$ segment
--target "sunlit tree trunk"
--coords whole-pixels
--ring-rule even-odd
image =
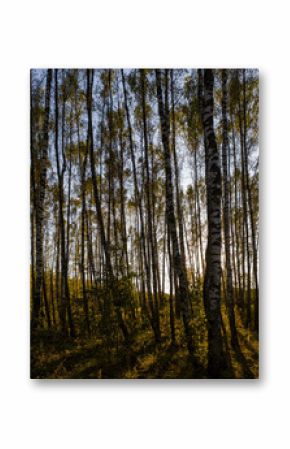
[[[39,153],[36,152],[37,158],[39,162],[39,182],[37,191],[35,193],[35,272],[36,270],[33,302],[31,323],[32,329],[36,329],[39,324],[39,317],[41,301],[41,293],[43,278],[43,271],[44,267],[43,258],[43,241],[44,235],[43,231],[44,209],[44,203],[46,186],[47,168],[48,149],[49,143],[49,128],[50,106],[50,99],[52,75],[52,70],[48,69],[47,72],[46,79],[44,115],[44,120],[42,134],[40,138],[40,144]],[[31,116],[32,124],[35,118]]]
[[[142,253],[146,276],[146,286],[147,290],[148,302],[151,314],[151,318],[150,320],[155,339],[158,343],[159,339],[158,329],[156,327],[154,317],[154,308],[151,289],[150,274],[150,268],[146,251],[145,232],[142,199],[138,184],[137,177],[136,163],[135,156],[135,152],[132,133],[132,129],[127,97],[127,92],[125,78],[123,70],[121,72],[122,76],[122,80],[124,96],[124,102],[125,108],[128,127],[129,139],[130,156],[132,164],[134,185],[134,192],[135,200],[137,207],[139,211],[141,240]]]
[[[70,295],[68,279],[68,272],[66,240],[64,214],[64,201],[63,180],[66,169],[65,142],[65,132],[64,128],[65,112],[65,97],[63,98],[62,107],[62,164],[61,166],[59,151],[59,109],[58,104],[59,100],[58,95],[58,70],[55,68],[55,151],[57,167],[58,185],[59,218],[60,238],[61,269],[61,325],[63,334],[68,334],[68,329],[66,315],[68,316],[69,331],[71,336],[75,336],[75,330],[70,303]]]
[[[249,167],[248,157],[247,136],[247,116],[246,112],[247,108],[246,83],[246,71],[247,70],[243,69],[243,125],[244,123],[243,136],[244,142],[243,144],[244,148],[245,170],[247,193],[248,202],[249,206],[249,212],[251,229],[253,260],[254,284],[255,287],[254,292],[254,300],[255,298],[254,307],[254,326],[255,330],[258,330],[259,322],[258,318],[259,314],[259,296],[258,273],[257,259],[256,236],[256,232],[255,228],[254,219],[252,196],[250,184]],[[250,276],[248,273],[249,279],[248,286],[248,290],[252,291],[251,285]],[[251,322],[251,314],[249,309],[248,324],[249,326]],[[251,294],[248,293],[249,301],[251,301]],[[249,307],[250,310],[250,304]]]
[[[224,227],[225,259],[226,257],[226,299],[230,325],[232,347],[237,348],[238,346],[238,340],[236,328],[234,304],[233,283],[231,260],[231,249],[230,220],[230,193],[229,186],[228,163],[228,154],[229,150],[228,135],[227,104],[227,70],[222,70],[222,156],[223,178],[223,185],[224,207],[223,213]]]
[[[221,329],[221,220],[221,174],[219,154],[214,131],[213,114],[214,101],[213,96],[214,77],[212,69],[205,69],[203,75],[202,119],[205,139],[205,157],[206,179],[207,207],[208,233],[208,239],[206,253],[206,263],[204,287],[204,299],[208,325],[208,372],[210,377],[217,378],[222,377],[223,357],[223,353]]]
[[[168,111],[166,105],[167,100],[163,101],[162,87],[160,70],[156,69],[156,79],[158,106],[159,115],[161,126],[161,134],[164,156],[166,180],[166,212],[168,231],[170,235],[172,245],[174,269],[177,275],[179,283],[180,301],[183,322],[187,343],[188,352],[193,356],[194,351],[192,337],[192,331],[189,306],[190,302],[189,292],[187,276],[180,253],[178,239],[177,240],[176,222],[174,209],[173,188],[172,176],[171,159],[169,143],[170,133]],[[165,70],[165,81],[168,82],[168,74]]]
[[[77,117],[77,136],[78,140],[79,160],[80,173],[81,193],[81,260],[80,267],[82,283],[82,288],[84,309],[86,325],[88,336],[91,332],[90,327],[89,310],[87,290],[86,282],[85,267],[85,248],[86,218],[87,214],[86,205],[86,190],[85,185],[86,175],[86,171],[88,155],[88,147],[85,148],[85,153],[86,154],[82,155],[82,151],[80,139],[79,119]],[[89,238],[88,240],[88,254],[89,260],[92,255],[89,250]],[[88,229],[88,222],[87,227]]]
[[[122,247],[121,267],[122,273],[128,275],[129,273],[129,261],[128,257],[127,236],[126,212],[125,210],[126,198],[124,184],[124,141],[123,132],[124,134],[123,125],[121,111],[119,105],[118,111],[120,118],[120,123],[122,123],[119,132],[119,147],[120,145],[119,155],[118,172],[120,191],[120,209],[121,225]]]
[[[148,229],[149,233],[148,238],[148,257],[152,264],[152,270],[151,270],[153,282],[153,318],[155,322],[156,332],[158,336],[158,340],[160,340],[160,333],[159,312],[158,307],[159,301],[158,297],[157,280],[157,263],[156,252],[154,247],[153,226],[153,221],[152,212],[153,208],[152,197],[150,173],[149,164],[149,149],[147,127],[146,107],[145,90],[145,76],[144,71],[142,68],[140,71],[141,85],[141,94],[143,126],[144,152],[146,180],[145,179],[146,202],[147,207]]]
[[[117,296],[116,286],[116,282],[111,261],[110,250],[108,242],[106,238],[103,217],[101,208],[96,175],[94,152],[93,130],[92,121],[92,96],[93,72],[91,69],[87,69],[87,109],[88,123],[87,142],[89,151],[94,197],[95,204],[98,223],[100,232],[101,244],[102,245],[105,257],[105,263],[108,280],[108,286],[110,293],[105,301],[106,307],[105,313],[107,314],[106,319],[109,325],[110,315],[109,317],[111,303],[113,300],[115,293]],[[117,318],[125,340],[128,340],[129,333],[121,312],[120,305],[118,304],[115,309],[116,309]]]
[[[175,104],[174,83],[174,79],[173,70],[170,70],[170,80],[171,102],[172,128],[171,137],[171,144],[173,156],[174,168],[174,172],[176,199],[176,207],[178,227],[178,232],[180,251],[180,256],[182,260],[182,264],[184,268],[186,267],[185,252],[184,243],[183,222],[183,218],[181,200],[180,192],[179,169],[177,160],[176,147],[175,119]],[[180,310],[180,295],[177,294],[176,299],[176,304],[178,315]]]

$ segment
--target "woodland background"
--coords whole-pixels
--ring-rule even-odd
[[[259,287],[258,280],[259,209],[258,152],[259,81],[257,70],[167,69],[97,70],[50,69],[31,72],[31,342],[31,377],[69,378],[100,377],[153,378],[256,377],[258,372]]]

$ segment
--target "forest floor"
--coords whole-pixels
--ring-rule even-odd
[[[121,378],[128,379],[207,379],[207,354],[206,331],[203,318],[199,316],[196,320],[194,328],[195,356],[198,362],[195,367],[189,357],[183,335],[181,323],[177,319],[176,326],[176,344],[172,345],[168,337],[163,337],[161,342],[157,347],[151,329],[139,327],[135,331],[130,346],[122,343],[108,351],[103,343],[102,339],[97,337],[85,338],[64,338],[47,330],[39,331],[37,338],[33,340],[31,347],[31,378],[46,379],[117,379]],[[222,378],[247,379],[258,378],[259,364],[259,343],[254,334],[238,324],[238,332],[240,347],[240,351],[236,351],[231,348],[227,320],[223,311],[224,332],[223,336],[227,362]],[[161,329],[164,335],[169,335],[167,315],[164,310],[161,316]]]

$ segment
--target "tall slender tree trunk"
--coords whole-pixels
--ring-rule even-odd
[[[144,70],[140,69],[141,87],[142,108],[143,126],[144,150],[146,178],[145,184],[146,198],[149,236],[148,237],[148,257],[152,264],[153,293],[153,318],[155,322],[156,331],[158,335],[158,340],[160,340],[160,334],[159,311],[158,305],[159,303],[158,295],[157,278],[157,267],[156,252],[154,247],[153,224],[152,210],[153,210],[152,196],[152,192],[150,186],[151,182],[150,178],[149,159],[149,149],[147,129],[146,104],[145,93],[145,77]]]
[[[33,112],[34,106],[33,101],[32,70],[30,76],[30,158],[31,156],[30,165],[30,226],[31,262],[31,299],[32,299],[31,303],[33,307],[35,296],[35,220],[36,198],[36,185],[35,172],[36,168],[35,141],[35,131],[34,116]]]
[[[244,128],[243,132],[244,146],[245,171],[246,179],[247,195],[249,207],[249,214],[250,218],[252,243],[253,261],[254,283],[255,288],[254,293],[254,327],[257,332],[259,323],[259,296],[258,273],[257,257],[256,238],[256,232],[254,222],[254,218],[252,198],[249,176],[248,150],[247,145],[247,123],[246,110],[247,106],[246,87],[246,71],[247,70],[243,69],[243,120]],[[251,292],[250,274],[248,274],[249,280],[248,284],[250,284],[248,288]],[[247,295],[249,295],[249,302],[251,299],[251,293]],[[251,318],[249,315],[249,322]]]
[[[231,261],[231,254],[230,250],[231,246],[230,223],[231,223],[230,216],[230,194],[229,187],[228,164],[228,154],[229,150],[228,137],[227,104],[227,70],[223,69],[222,72],[222,156],[223,178],[223,185],[224,207],[223,213],[224,225],[224,238],[225,248],[226,270],[226,300],[230,325],[232,347],[236,348],[239,346],[238,341],[236,326],[234,304],[233,283]]]
[[[241,94],[239,72],[237,72],[237,76],[239,88],[238,109],[238,114],[240,137],[241,167],[241,184],[242,214],[242,285],[242,296],[241,307],[243,320],[248,328],[251,319],[251,313],[250,270],[249,234],[248,217],[248,210],[246,176],[245,153],[245,141],[242,105],[241,102]]]
[[[38,188],[36,192],[35,207],[35,226],[36,230],[35,235],[35,266],[36,271],[34,292],[31,325],[33,331],[39,326],[39,317],[41,301],[41,293],[43,278],[43,269],[44,265],[43,260],[43,234],[44,206],[46,184],[47,164],[47,160],[49,141],[49,127],[50,105],[50,99],[52,75],[52,70],[47,70],[45,94],[45,111],[43,128],[42,133],[42,137],[40,138],[39,161],[39,167],[40,171]],[[32,123],[34,119],[32,115]]]
[[[83,300],[85,317],[87,333],[88,333],[89,337],[91,333],[90,328],[89,311],[87,289],[86,285],[85,264],[85,239],[86,217],[87,213],[86,208],[86,194],[85,183],[87,162],[88,152],[88,148],[87,148],[84,156],[82,158],[81,151],[79,129],[79,123],[77,123],[78,144],[79,150],[79,163],[80,167],[81,187],[81,199],[82,203],[81,216],[81,274],[82,284]],[[89,241],[88,244],[89,247]]]
[[[198,178],[198,174],[197,153],[197,148],[194,152],[194,163],[195,185],[195,190],[197,209],[197,219],[198,227],[199,249],[200,253],[201,271],[201,276],[203,276],[205,268],[204,265],[205,265],[204,260],[204,250],[202,233],[201,216],[201,211],[200,196]]]
[[[174,285],[173,278],[173,270],[172,255],[170,239],[170,235],[168,231],[167,234],[167,244],[168,256],[169,278],[169,296],[170,318],[170,324],[171,342],[173,346],[176,342],[175,327],[175,317],[173,299],[173,289]]]
[[[111,298],[106,311],[109,314],[111,303],[116,292],[116,282],[111,261],[110,250],[108,242],[106,238],[104,224],[100,202],[96,174],[94,155],[93,127],[92,124],[92,94],[93,76],[93,72],[91,69],[87,69],[87,104],[88,126],[88,131],[87,136],[92,178],[94,198],[98,223],[100,232],[101,244],[102,245],[105,257],[105,263],[109,289]],[[119,324],[125,340],[126,341],[128,340],[129,334],[127,327],[123,319],[119,304],[116,307],[116,313]],[[110,317],[106,315],[106,320],[109,321]]]
[[[174,83],[174,79],[173,70],[170,70],[171,104],[172,126],[171,139],[171,143],[173,155],[174,167],[175,181],[176,203],[176,207],[178,227],[179,244],[180,248],[180,254],[182,262],[183,267],[185,268],[186,264],[184,243],[183,222],[183,218],[181,201],[180,188],[179,173],[179,169],[177,160],[176,147],[175,122],[175,104]],[[180,295],[177,295],[176,300],[176,305],[179,314],[180,306]]]
[[[59,220],[60,236],[61,267],[61,325],[63,334],[67,334],[68,331],[66,315],[68,315],[68,321],[70,334],[73,338],[75,335],[75,330],[70,303],[70,295],[68,279],[67,248],[66,247],[65,224],[63,212],[64,203],[63,180],[66,169],[66,161],[64,144],[64,125],[65,103],[65,98],[63,99],[62,110],[62,166],[61,166],[59,154],[59,129],[58,86],[58,70],[55,68],[55,150],[57,167],[58,185]]]
[[[120,149],[119,156],[120,160],[118,166],[118,171],[120,190],[120,207],[121,225],[122,247],[122,262],[121,267],[123,274],[129,275],[129,261],[128,257],[127,236],[127,229],[126,220],[125,203],[126,199],[125,195],[124,180],[124,147],[123,130],[123,126],[119,132],[119,139]],[[120,108],[118,108],[119,112],[120,115]]]
[[[156,342],[159,342],[160,337],[159,336],[158,330],[156,327],[154,317],[154,309],[151,289],[150,274],[150,268],[146,251],[145,230],[143,212],[142,198],[140,193],[137,179],[137,175],[135,155],[133,139],[131,122],[128,104],[126,84],[123,69],[121,72],[122,76],[122,80],[124,96],[124,101],[127,121],[129,137],[129,141],[130,155],[132,164],[134,184],[134,190],[135,202],[137,205],[139,211],[140,225],[141,242],[143,259],[145,269],[146,277],[146,284],[148,300],[151,316],[150,322],[153,330]]]
[[[208,325],[208,372],[210,377],[217,378],[222,377],[223,359],[223,353],[221,327],[221,174],[219,154],[214,131],[213,112],[214,105],[213,96],[214,77],[212,69],[205,69],[203,75],[202,119],[205,139],[205,157],[206,179],[207,207],[208,233],[208,240],[206,254],[206,265],[204,285],[204,299]]]
[[[241,297],[242,285],[241,281],[242,271],[240,260],[240,233],[239,231],[241,227],[240,224],[239,203],[238,198],[238,178],[237,180],[238,174],[237,160],[236,149],[236,141],[233,126],[233,117],[231,117],[232,133],[233,148],[234,164],[234,224],[235,246],[236,250],[234,256],[236,257],[237,275],[237,283],[236,290],[238,287],[238,293],[236,297],[238,305],[241,306]]]
[[[175,214],[174,209],[173,188],[172,177],[171,158],[169,142],[170,135],[169,124],[168,101],[165,94],[165,104],[163,101],[162,87],[160,70],[156,69],[156,82],[157,90],[158,108],[161,126],[161,134],[164,156],[166,180],[166,212],[168,231],[170,235],[172,245],[174,269],[178,277],[179,285],[181,311],[189,355],[194,356],[194,350],[192,336],[192,330],[189,305],[190,304],[190,300],[187,276],[180,253],[177,235]],[[166,85],[168,82],[168,74],[166,69],[165,74]],[[167,95],[169,90],[165,88]]]

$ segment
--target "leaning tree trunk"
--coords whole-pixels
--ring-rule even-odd
[[[214,130],[213,113],[214,106],[213,93],[214,77],[212,69],[205,69],[203,79],[202,114],[202,118],[205,140],[205,158],[206,180],[207,208],[208,232],[208,240],[206,254],[206,265],[204,285],[204,299],[208,325],[208,372],[210,377],[219,379],[222,375],[223,355],[221,325],[221,172],[219,154],[216,142]]]
[[[165,167],[166,183],[166,215],[168,230],[172,244],[173,269],[174,269],[178,278],[179,284],[180,304],[188,351],[191,356],[193,356],[194,352],[192,337],[192,330],[189,305],[190,301],[189,291],[186,270],[181,258],[177,236],[176,221],[174,207],[171,159],[169,140],[169,135],[170,133],[169,126],[168,99],[166,98],[168,94],[168,90],[166,87],[165,104],[163,101],[163,97],[160,70],[156,70],[156,82],[157,90],[158,108],[161,126],[161,134],[163,149]],[[168,79],[168,75],[166,70],[165,75],[167,85]]]
[[[93,192],[96,209],[97,220],[99,225],[101,244],[104,252],[105,258],[106,276],[108,280],[108,285],[110,293],[109,297],[113,300],[115,293],[117,296],[116,286],[117,282],[112,267],[109,243],[106,237],[102,211],[101,208],[99,192],[95,165],[94,152],[93,130],[92,121],[92,95],[93,73],[91,69],[87,69],[87,108],[88,124],[87,141],[90,160],[91,172],[92,176]],[[119,325],[124,337],[125,341],[127,341],[129,337],[129,332],[123,319],[119,304],[116,304],[116,313]],[[108,305],[107,310],[108,313],[110,309],[110,304],[106,304]],[[109,316],[104,317],[109,321]]]
[[[229,149],[228,144],[228,133],[227,110],[227,70],[222,70],[222,156],[223,178],[224,212],[223,210],[224,228],[224,238],[226,262],[226,298],[231,334],[231,343],[234,348],[238,348],[238,341],[235,318],[234,303],[233,285],[231,261],[231,242],[230,229],[231,225],[230,216],[230,195],[228,173],[228,153]]]
[[[180,250],[180,254],[182,261],[184,268],[186,263],[185,260],[184,235],[183,228],[183,217],[181,200],[180,189],[179,174],[179,170],[176,151],[176,143],[175,120],[175,107],[174,88],[175,90],[173,70],[170,70],[170,79],[171,101],[171,105],[172,127],[172,133],[171,144],[172,148],[174,165],[175,181],[176,203],[176,207],[178,226],[178,231]],[[176,297],[176,305],[177,313],[179,316],[180,306],[180,298],[178,294]]]
[[[61,324],[62,332],[64,335],[68,333],[68,329],[67,325],[66,316],[68,313],[68,321],[71,336],[75,337],[75,329],[72,317],[72,313],[70,303],[70,295],[68,279],[68,270],[66,244],[64,212],[63,213],[64,201],[63,180],[66,169],[65,144],[64,142],[65,98],[63,98],[62,109],[62,166],[61,166],[59,154],[59,128],[58,87],[58,71],[56,68],[54,73],[55,77],[55,150],[57,170],[58,184],[59,222],[61,254],[61,305],[60,309],[61,315]]]

